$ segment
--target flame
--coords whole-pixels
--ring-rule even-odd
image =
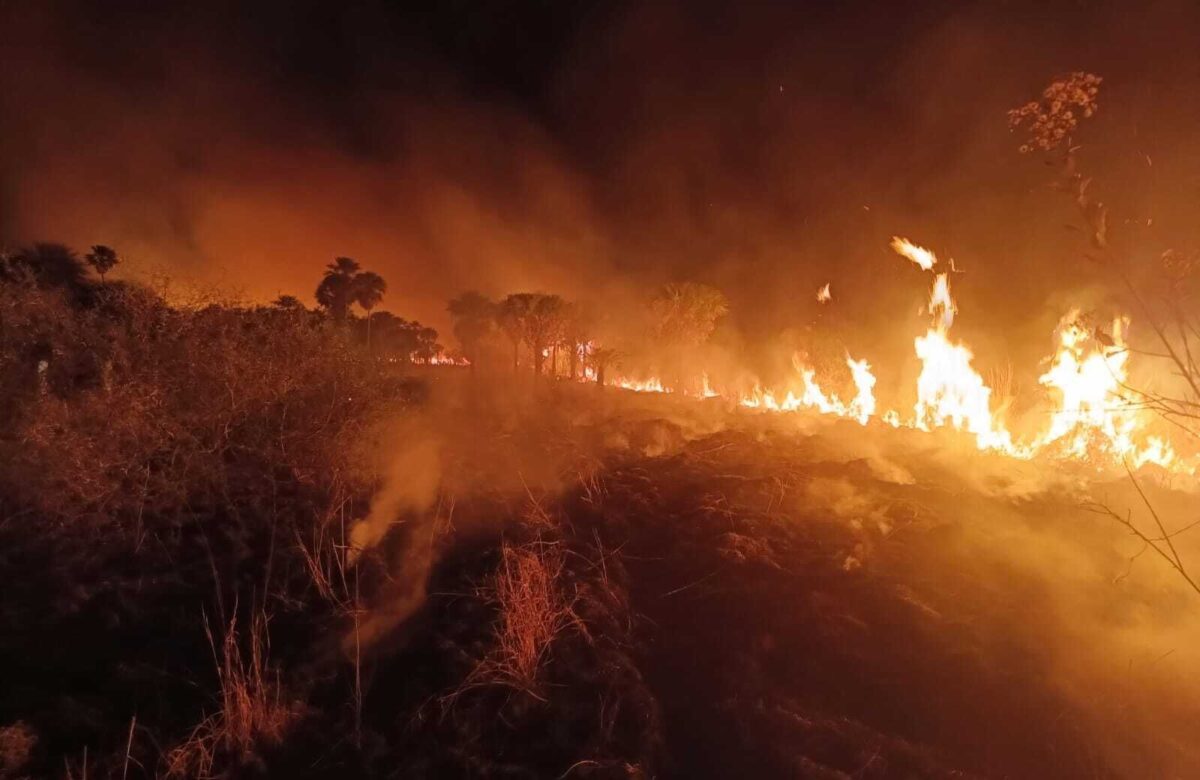
[[[856,395],[848,404],[841,401],[837,395],[827,395],[815,378],[815,370],[804,365],[797,358],[793,360],[799,375],[801,387],[799,396],[794,389],[789,389],[782,397],[756,386],[750,394],[740,399],[740,405],[749,408],[760,408],[772,411],[792,411],[802,408],[812,408],[823,414],[828,414],[855,419],[861,424],[866,425],[877,407],[873,392],[876,380],[866,360],[855,361],[847,356],[847,364],[850,369],[856,390]]]
[[[852,372],[852,376],[857,392],[849,407],[851,414],[864,426],[876,410],[876,404],[873,391],[877,381],[870,369],[870,365],[865,359],[856,361],[847,357],[847,364]]]
[[[1010,434],[995,422],[990,408],[991,390],[972,366],[973,354],[967,346],[951,342],[947,335],[957,309],[951,294],[947,274],[937,274],[930,293],[929,312],[936,321],[923,337],[914,340],[915,352],[923,365],[918,380],[918,399],[915,409],[914,426],[924,430],[947,425],[974,434],[981,449],[999,449],[1017,456],[1026,456],[1025,452],[1014,445]]]
[[[1200,458],[1182,459],[1165,438],[1145,434],[1150,414],[1129,401],[1122,391],[1127,383],[1129,354],[1124,337],[1130,322],[1121,316],[1113,320],[1110,337],[1102,338],[1081,324],[1078,310],[1067,313],[1057,328],[1057,347],[1039,381],[1048,389],[1053,404],[1048,426],[1041,434],[1018,441],[992,408],[993,391],[972,364],[975,355],[966,344],[952,340],[949,335],[957,310],[946,273],[934,274],[927,311],[932,320],[924,335],[914,338],[914,350],[921,364],[912,419],[905,419],[893,408],[877,417],[884,425],[930,431],[945,426],[974,436],[978,448],[1022,459],[1039,457],[1076,460],[1095,464],[1122,463],[1135,469],[1152,464],[1176,473],[1195,474],[1200,470]],[[778,412],[805,410],[852,419],[865,426],[876,416],[875,377],[867,360],[845,357],[856,393],[847,403],[821,387],[814,369],[794,357],[795,376],[783,390],[757,386],[732,400],[744,408]],[[938,262],[933,253],[901,237],[893,237],[891,248],[926,271]],[[639,392],[670,392],[657,377],[642,379],[619,378],[614,385]],[[706,399],[719,396],[703,373],[698,396]],[[829,283],[818,292],[818,301],[829,300]],[[585,369],[584,377],[596,377]]]
[[[905,238],[894,236],[891,243],[891,247],[894,251],[910,260],[924,270],[930,271],[937,262],[936,256],[929,250],[914,244]]]
[[[930,295],[929,308],[929,313],[935,317],[941,317],[940,327],[943,331],[948,330],[953,323],[954,317],[957,312],[957,308],[950,294],[948,275],[944,273],[937,275]]]
[[[830,288],[830,283],[827,283],[819,289],[816,295],[816,300],[820,303],[824,303],[828,302],[832,299]]]
[[[438,352],[427,358],[410,357],[410,362],[416,365],[445,366],[453,366],[464,367],[472,365],[466,357],[455,357],[443,352]],[[389,362],[398,362],[396,359],[392,358]]]
[[[656,378],[652,378],[645,380],[635,380],[622,378],[617,380],[614,384],[619,387],[638,392],[652,392],[663,393],[667,391],[661,381]]]
[[[1040,446],[1053,446],[1065,455],[1078,458],[1094,458],[1100,453],[1141,466],[1148,462],[1167,467],[1176,457],[1169,444],[1159,437],[1148,437],[1143,445],[1137,444],[1137,434],[1143,423],[1144,411],[1130,402],[1121,392],[1126,384],[1129,353],[1123,335],[1128,326],[1128,319],[1118,317],[1112,321],[1110,345],[1101,345],[1091,332],[1080,323],[1078,310],[1072,310],[1060,321],[1058,332],[1060,345],[1048,369],[1039,379],[1040,383],[1049,388],[1058,396],[1058,407],[1052,415],[1049,429],[1040,439]]]
[[[922,370],[918,378],[918,399],[915,409],[914,426],[923,430],[949,425],[957,430],[964,430],[975,435],[981,449],[999,449],[1018,456],[1025,454],[1013,444],[1011,435],[994,421],[990,408],[991,390],[971,365],[973,354],[965,345],[951,343],[942,329],[930,329],[926,335],[915,340],[915,351],[922,364]]]

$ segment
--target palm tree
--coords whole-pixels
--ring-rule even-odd
[[[519,346],[522,340],[524,320],[527,315],[530,303],[530,294],[510,294],[497,307],[495,314],[497,324],[511,342],[512,349],[513,370],[515,374],[519,367]]]
[[[104,245],[94,245],[91,251],[85,255],[85,260],[97,273],[101,279],[101,284],[104,284],[105,278],[105,274],[118,264],[119,259],[115,251],[111,248]]]
[[[508,296],[501,304],[499,320],[501,326],[514,342],[514,369],[516,365],[516,351],[518,341],[523,341],[532,350],[534,375],[540,375],[544,366],[546,349],[559,341],[563,330],[565,303],[560,296],[541,293],[516,293]]]
[[[387,288],[385,280],[375,272],[365,271],[355,275],[352,280],[353,298],[367,313],[367,345],[369,350],[371,343],[371,312],[381,301]]]
[[[361,267],[356,260],[346,257],[338,257],[329,265],[315,293],[317,303],[328,310],[335,321],[342,322],[346,319],[350,306],[356,298],[354,280]]]

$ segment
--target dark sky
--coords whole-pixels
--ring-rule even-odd
[[[751,337],[805,324],[817,315],[812,293],[831,281],[837,307],[821,314],[843,324],[855,349],[912,337],[928,282],[890,254],[886,243],[897,232],[953,256],[968,272],[955,279],[962,333],[988,354],[1042,353],[1050,327],[1071,303],[1098,300],[1064,202],[1047,191],[1048,168],[1017,153],[1004,111],[1028,99],[1059,73],[1088,69],[1105,77],[1100,114],[1080,136],[1101,192],[1130,220],[1154,219],[1154,228],[1129,239],[1142,255],[1193,239],[1200,188],[1200,56],[1200,12],[1192,2],[957,0],[953,2],[444,2],[419,4],[282,2],[221,4],[0,2],[0,237],[8,245],[38,239],[113,244],[129,258],[127,269],[222,285],[256,299],[311,291],[325,262],[339,253],[354,256],[391,282],[385,307],[444,326],[444,299],[473,286],[495,296],[524,287],[620,300],[667,279],[697,278],[726,288],[739,326]]]

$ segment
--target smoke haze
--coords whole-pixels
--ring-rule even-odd
[[[981,356],[1031,367],[1046,352],[1052,326],[1073,302],[1104,301],[1083,261],[1068,202],[1045,189],[1050,171],[1017,151],[1003,112],[1035,95],[1053,75],[1082,68],[1105,76],[1099,115],[1083,133],[1084,158],[1114,212],[1142,225],[1120,225],[1139,259],[1195,239],[1192,214],[1200,186],[1200,148],[1193,140],[1200,104],[1188,98],[1200,81],[1200,65],[1188,53],[1200,30],[1200,12],[1187,2],[996,3],[865,3],[749,9],[730,3],[630,6],[507,4],[396,10],[372,2],[335,10],[307,3],[178,12],[151,4],[8,3],[0,13],[0,40],[7,62],[0,80],[0,240],[9,245],[35,240],[112,244],[128,258],[127,268],[220,284],[260,301],[285,292],[308,299],[324,264],[337,255],[353,256],[389,280],[385,307],[445,329],[444,300],[469,287],[494,295],[533,288],[575,296],[611,289],[624,296],[665,280],[688,278],[720,285],[732,299],[732,324],[751,342],[821,319],[856,354],[909,355],[926,284],[886,249],[897,232],[957,259],[958,332]],[[833,284],[834,306],[819,310],[812,293],[826,281]]]

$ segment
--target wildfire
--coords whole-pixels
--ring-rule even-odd
[[[412,362],[419,365],[454,366],[465,367],[470,365],[470,361],[463,357],[455,357],[442,352],[438,352],[427,358],[412,358]]]
[[[830,283],[827,283],[819,289],[816,295],[816,300],[820,303],[828,303],[832,298],[830,287]]]
[[[617,380],[614,384],[622,388],[639,392],[655,392],[662,393],[667,391],[661,380],[655,378],[651,378],[647,380],[635,380],[622,378]]]
[[[1127,381],[1129,353],[1124,340],[1129,320],[1117,317],[1106,335],[1082,326],[1078,311],[1069,312],[1057,329],[1057,349],[1047,360],[1049,366],[1038,381],[1049,390],[1053,404],[1047,430],[1027,440],[1017,440],[992,407],[993,391],[972,365],[974,354],[967,345],[952,340],[949,335],[957,310],[946,272],[934,275],[927,310],[933,321],[924,335],[914,338],[914,348],[921,365],[912,417],[907,419],[895,410],[885,411],[877,418],[887,425],[929,431],[944,426],[973,435],[979,448],[1026,460],[1039,456],[1126,464],[1135,469],[1152,463],[1175,472],[1196,474],[1198,464],[1182,459],[1164,438],[1145,434],[1148,413],[1130,402],[1123,393]],[[806,409],[855,420],[864,426],[876,416],[875,377],[866,359],[845,358],[856,393],[848,402],[820,387],[815,370],[796,358],[793,386],[778,391],[756,385],[751,391],[733,399],[742,407],[778,412]],[[934,253],[901,237],[893,237],[891,249],[931,273],[938,260]],[[620,379],[615,385],[640,392],[669,392],[658,378],[636,380]],[[700,397],[717,397],[704,374]],[[818,293],[819,302],[829,300],[828,283]]]
[[[1156,437],[1149,437],[1141,447],[1136,442],[1143,412],[1124,397],[1129,352],[1122,336],[1128,325],[1127,319],[1117,318],[1112,323],[1109,345],[1101,345],[1089,330],[1080,324],[1079,311],[1071,311],[1060,323],[1058,330],[1060,346],[1049,368],[1038,380],[1059,395],[1059,406],[1052,416],[1049,430],[1041,437],[1040,446],[1052,446],[1072,457],[1090,457],[1099,452],[1140,465],[1153,462],[1166,467],[1175,457],[1169,444]]]
[[[865,425],[874,413],[876,406],[873,390],[876,380],[866,360],[856,361],[848,357],[847,364],[850,369],[856,390],[856,396],[848,403],[843,403],[837,395],[827,395],[816,380],[815,371],[794,359],[801,382],[800,395],[790,389],[781,397],[777,397],[773,392],[756,387],[752,393],[740,399],[740,405],[750,408],[762,408],[774,411],[792,411],[802,408],[812,408],[822,413],[852,418]]]

